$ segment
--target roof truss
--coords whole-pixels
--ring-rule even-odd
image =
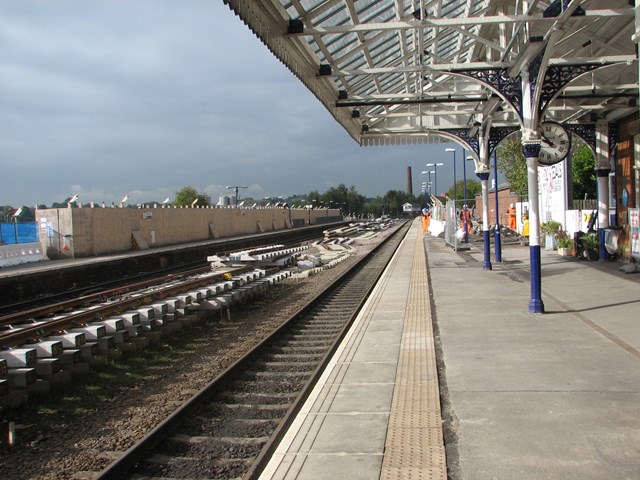
[[[540,113],[545,118],[567,123],[593,123],[595,118],[612,120],[637,110],[638,74],[636,47],[632,39],[635,32],[635,9],[623,0],[565,0],[564,11],[560,1],[446,0],[226,0],[230,7],[283,63],[305,84],[355,140],[364,145],[432,141],[442,138],[442,129],[472,128],[490,121],[492,125],[517,126],[522,124],[521,112],[503,91],[517,83],[512,81],[537,61],[546,74],[540,93],[546,102]]]

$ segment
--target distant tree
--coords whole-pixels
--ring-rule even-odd
[[[519,139],[507,139],[500,144],[497,149],[497,164],[498,168],[504,175],[506,180],[514,191],[521,195],[526,196],[528,192],[527,167],[526,160],[523,152],[522,145]]]
[[[481,192],[482,188],[480,182],[473,179],[467,179],[466,185],[467,195],[467,202],[466,202],[469,207],[475,205],[475,195]],[[456,181],[457,191],[456,199],[461,202],[464,198],[464,179]],[[455,187],[451,186],[447,193],[447,196],[450,200],[454,198],[454,188]],[[461,207],[462,203],[460,203]]]
[[[180,207],[185,207],[193,205],[196,206],[206,206],[210,204],[210,199],[207,195],[203,193],[199,193],[194,187],[188,186],[184,187],[175,193],[174,205]],[[193,204],[194,200],[197,203]]]
[[[352,213],[357,214],[361,212],[365,201],[365,198],[356,191],[355,186],[348,188],[343,184],[341,184],[337,187],[332,187],[321,196],[321,200],[332,207],[341,209],[345,213]]]
[[[317,190],[316,190],[309,192],[309,193],[307,197],[308,201],[308,205],[312,205],[316,207],[321,204],[322,200],[322,196],[321,195]]]
[[[597,181],[595,169],[595,159],[591,150],[586,144],[580,144],[574,150],[571,159],[571,176],[573,187],[573,199],[593,198],[597,198]]]
[[[382,199],[385,207],[385,213],[390,215],[400,217],[403,212],[403,205],[406,203],[416,204],[416,203],[420,204],[421,200],[413,195],[399,190],[389,190]]]
[[[363,206],[362,213],[366,216],[370,216],[379,217],[386,213],[388,214],[388,208],[385,213],[385,207],[383,201],[381,197],[377,197],[370,200],[369,198]]]

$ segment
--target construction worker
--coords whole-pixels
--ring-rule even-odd
[[[517,231],[516,212],[515,204],[511,203],[509,208],[508,211],[508,228],[513,231]]]
[[[465,204],[461,212],[460,216],[461,226],[464,230],[466,226],[466,230],[469,234],[472,228],[471,213],[471,212]]]
[[[422,218],[423,222],[423,232],[428,232],[429,227],[430,223],[430,212],[428,208],[424,208],[422,212],[423,216]]]

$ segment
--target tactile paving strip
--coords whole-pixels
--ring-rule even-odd
[[[423,237],[420,230],[416,239],[400,354],[388,430],[385,445],[385,450],[380,480],[412,479],[435,480],[447,480],[446,459],[443,439],[434,343],[429,298],[429,293]],[[419,230],[420,225],[416,224],[415,229]]]

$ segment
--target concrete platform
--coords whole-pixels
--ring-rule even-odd
[[[640,290],[640,275],[620,273],[617,262],[588,262],[560,256],[554,251],[542,251],[542,290],[546,314],[529,314],[529,247],[514,245],[503,248],[503,263],[493,263],[493,270],[482,270],[482,243],[472,244],[468,251],[454,251],[439,238],[424,235],[415,223],[369,301],[264,472],[261,479],[449,479],[453,480],[640,479]]]
[[[433,337],[428,319],[429,297],[425,295],[427,280],[421,230],[413,226],[384,275],[280,446],[261,479],[336,479],[367,480],[406,478],[408,474],[416,474],[415,478],[446,479]]]

